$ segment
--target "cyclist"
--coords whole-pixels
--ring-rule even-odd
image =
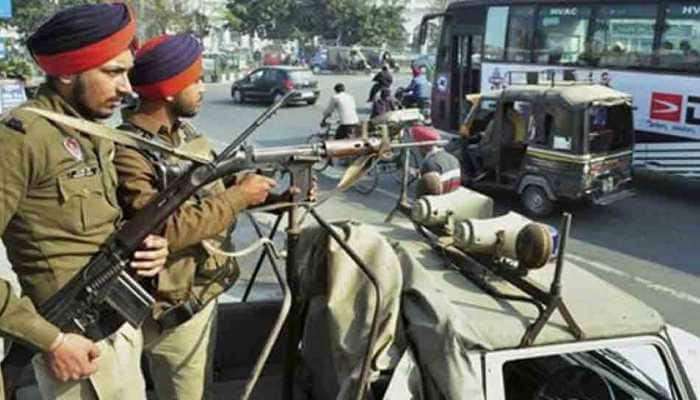
[[[335,134],[335,139],[343,139],[349,137],[357,136],[359,132],[360,122],[356,110],[356,104],[353,96],[345,92],[345,87],[343,83],[339,83],[334,86],[335,93],[332,97],[325,111],[320,125],[325,128],[327,119],[336,111],[339,118],[339,126]]]

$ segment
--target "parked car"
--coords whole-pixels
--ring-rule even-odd
[[[283,66],[266,66],[254,70],[243,78],[233,83],[231,89],[231,95],[235,103],[243,103],[247,101],[277,101],[286,93],[292,90],[296,90],[300,92],[299,96],[292,99],[292,101],[305,102],[310,105],[315,104],[319,97],[318,81],[314,76],[310,69],[301,67]]]

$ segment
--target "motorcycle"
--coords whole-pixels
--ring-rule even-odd
[[[398,87],[394,95],[395,99],[399,101],[403,108],[418,108],[421,112],[426,118],[430,118],[431,112],[431,99],[419,99],[417,100],[407,96],[406,95],[407,90],[403,87]]]

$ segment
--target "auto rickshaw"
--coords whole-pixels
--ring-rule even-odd
[[[631,96],[602,85],[563,82],[547,84],[514,85],[498,91],[466,95],[467,116],[460,130],[460,138],[449,145],[448,149],[461,160],[467,183],[475,186],[488,185],[506,188],[517,192],[527,213],[541,218],[553,212],[555,202],[561,199],[582,200],[598,205],[605,205],[632,195],[627,187],[631,179],[632,157],[634,134]]]

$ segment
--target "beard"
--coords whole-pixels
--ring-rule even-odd
[[[73,87],[73,91],[72,96],[75,101],[76,110],[79,114],[88,119],[105,119],[110,117],[113,113],[113,112],[104,113],[99,110],[92,109],[90,106],[87,98],[88,94],[87,87],[83,79],[82,75],[79,75]]]
[[[198,112],[199,108],[198,103],[192,102],[186,102],[181,97],[177,97],[175,102],[173,102],[172,107],[173,114],[179,117],[184,118],[192,118],[196,116]],[[201,96],[198,101],[201,102]]]

